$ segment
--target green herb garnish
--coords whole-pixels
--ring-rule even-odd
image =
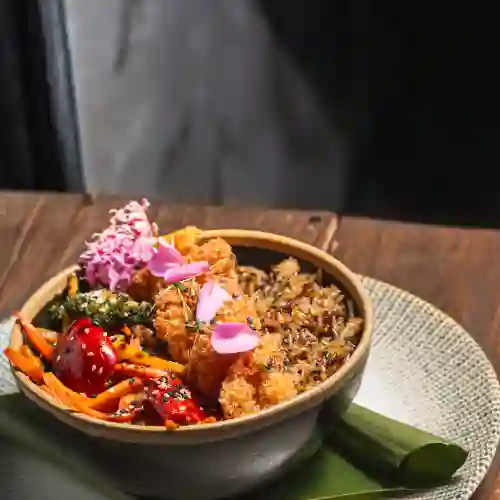
[[[71,319],[75,319],[81,317],[88,317],[92,318],[93,323],[103,328],[116,327],[122,325],[132,325],[139,324],[152,325],[154,314],[154,305],[147,302],[138,302],[133,300],[128,294],[122,293],[112,293],[105,290],[99,290],[85,293],[79,293],[71,297],[67,297],[57,302],[50,307],[49,312],[52,317],[59,320],[63,318],[65,314]]]

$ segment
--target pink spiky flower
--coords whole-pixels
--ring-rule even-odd
[[[136,271],[146,265],[153,257],[155,253],[155,240],[156,226],[150,223],[146,211],[150,204],[145,198],[139,202],[132,201],[122,208],[110,211],[111,217],[109,226],[101,233],[94,234],[91,241],[86,243],[87,249],[80,257],[79,262],[84,271],[86,279],[92,287],[107,286],[113,291],[126,289]]]

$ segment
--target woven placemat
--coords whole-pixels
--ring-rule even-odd
[[[480,347],[466,331],[450,317],[430,304],[411,294],[388,284],[366,277],[360,277],[372,300],[375,313],[375,324],[373,348],[356,402],[382,414],[422,429],[461,445],[471,453],[460,471],[461,479],[454,484],[411,498],[442,500],[460,500],[469,498],[481,482],[493,460],[500,438],[500,385],[493,367]]]

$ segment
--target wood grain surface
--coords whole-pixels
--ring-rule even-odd
[[[485,351],[499,374],[500,371],[500,231],[448,228],[343,217],[338,231],[338,217],[326,212],[283,211],[205,207],[174,207],[154,202],[150,217],[157,221],[164,232],[190,224],[205,228],[247,228],[274,232],[297,238],[330,251],[339,243],[334,254],[355,271],[386,281],[414,293],[448,313],[470,332]],[[127,202],[122,198],[92,198],[80,195],[0,193],[0,314],[6,315],[19,306],[44,280],[75,261],[83,247],[83,241],[106,224],[109,209]],[[500,455],[496,459],[485,480],[474,496],[474,500],[500,500]]]
[[[500,370],[500,231],[473,229],[444,228],[413,224],[386,222],[347,217],[342,217],[336,238],[339,245],[334,254],[354,271],[388,282],[413,293],[430,302],[447,313],[466,328],[487,354],[498,374]],[[500,456],[498,452],[495,460],[483,483],[472,498],[475,500],[500,500]]]
[[[23,302],[43,281],[74,262],[84,247],[84,241],[105,226],[109,218],[109,210],[124,205],[128,200],[114,197],[97,198],[81,195],[4,193],[0,193],[0,313],[4,316],[20,306]],[[280,211],[236,208],[202,207],[176,207],[154,202],[150,210],[150,218],[158,223],[162,231],[166,232],[191,224],[205,229],[226,228],[245,228],[273,232],[296,238],[324,249],[329,248],[337,226],[337,216],[327,212]]]

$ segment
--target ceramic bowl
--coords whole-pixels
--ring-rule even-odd
[[[372,330],[372,311],[370,302],[359,279],[340,262],[329,254],[305,243],[282,236],[263,232],[227,229],[204,232],[204,240],[219,236],[232,245],[240,264],[267,267],[278,262],[286,256],[296,257],[306,269],[322,269],[324,278],[335,283],[352,298],[358,315],[364,318],[364,327],[358,347],[342,368],[326,381],[293,399],[247,417],[205,425],[183,427],[175,431],[168,431],[160,427],[135,426],[100,421],[79,413],[71,412],[44,392],[20,372],[14,371],[16,382],[20,390],[42,410],[51,414],[62,422],[80,430],[96,441],[96,459],[129,492],[149,497],[173,500],[210,500],[225,497],[252,489],[277,474],[292,457],[303,447],[314,431],[318,414],[325,401],[332,400],[328,407],[340,414],[350,404],[358,389],[369,353]],[[27,301],[20,312],[30,321],[58,293],[64,289],[68,275],[73,271],[74,266],[61,272],[42,285]],[[16,348],[22,344],[23,338],[19,326],[14,326],[11,337],[11,347]]]

